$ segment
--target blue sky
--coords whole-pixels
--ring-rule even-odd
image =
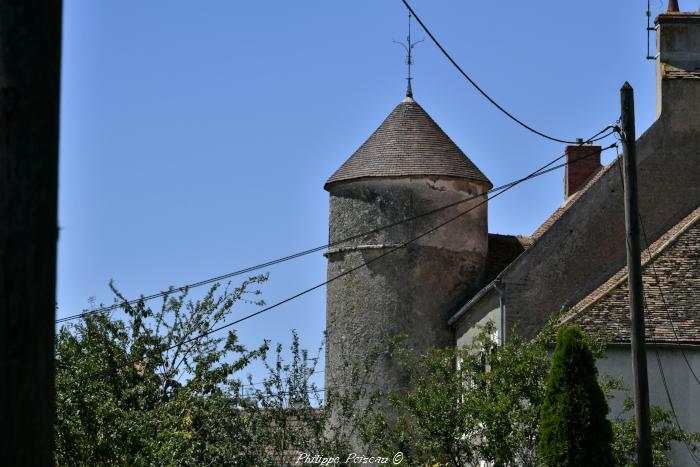
[[[326,179],[352,154],[402,98],[405,88],[404,51],[393,42],[406,36],[406,12],[400,0],[212,1],[65,0],[61,115],[58,286],[58,318],[86,309],[91,295],[100,303],[113,302],[107,284],[111,278],[126,296],[134,297],[218,275],[327,242],[328,195],[322,187]],[[587,137],[619,117],[619,86],[627,79],[635,87],[638,135],[651,124],[655,116],[654,63],[646,60],[646,2],[587,1],[475,2],[413,0],[412,6],[463,68],[501,104],[535,128],[565,139]],[[460,77],[428,39],[415,48],[414,97],[496,185],[518,178],[563,152],[563,147],[524,131],[492,107]],[[489,207],[490,232],[529,234],[563,201],[562,170],[523,185],[493,201]],[[324,327],[325,293],[323,289],[237,326],[241,339],[252,346],[264,338],[288,343],[292,327],[298,330],[306,347],[317,348]],[[272,268],[263,296],[270,304],[326,279],[325,258],[319,254]],[[654,16],[663,8],[659,0],[651,2]],[[241,305],[235,315],[255,310],[251,305]],[[414,24],[415,39],[426,37]]]

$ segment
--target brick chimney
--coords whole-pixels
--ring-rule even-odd
[[[699,121],[688,121],[688,115],[700,116],[697,103],[700,99],[700,12],[679,12],[677,1],[670,1],[667,13],[660,14],[655,20],[657,43],[657,118],[664,114],[670,118],[674,118],[686,126],[697,126]]]
[[[565,199],[567,199],[581,189],[584,185],[591,177],[595,173],[601,168],[601,163],[600,156],[602,148],[598,146],[586,144],[584,145],[571,145],[566,147],[566,156],[567,164],[565,168],[564,189]],[[582,142],[579,138],[577,141]]]

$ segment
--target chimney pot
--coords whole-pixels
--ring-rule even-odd
[[[565,179],[564,181],[565,199],[579,191],[585,184],[601,167],[600,156],[602,149],[600,146],[587,144],[583,145],[571,145],[566,147],[566,154],[567,164],[565,168]],[[577,138],[577,142],[581,143],[582,139]]]
[[[679,6],[677,0],[669,0],[668,9],[667,7],[667,12],[679,12]]]

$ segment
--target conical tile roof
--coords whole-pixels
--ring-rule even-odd
[[[487,183],[492,186],[491,182],[469,159],[414,99],[407,97],[394,109],[379,127],[359,149],[329,178],[324,187],[328,189],[330,185],[338,182],[367,177],[392,177],[433,175],[463,178]]]

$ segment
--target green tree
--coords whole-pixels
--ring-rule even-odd
[[[397,353],[399,361],[409,374],[412,388],[409,392],[392,394],[389,399],[402,415],[394,422],[379,414],[365,428],[365,438],[372,447],[386,454],[401,450],[405,454],[407,465],[420,465],[436,463],[458,466],[475,466],[485,461],[498,465],[535,465],[535,447],[538,437],[538,418],[544,392],[544,377],[549,367],[546,332],[530,341],[516,337],[506,344],[499,347],[493,339],[495,328],[491,322],[481,330],[473,343],[460,349],[436,349],[424,355],[416,355],[409,349],[400,349]]]
[[[124,319],[116,319],[108,313],[87,314],[81,321],[61,328],[56,338],[56,462],[60,465],[198,465],[267,466],[293,463],[295,455],[302,451],[325,455],[348,451],[343,439],[328,429],[328,401],[322,401],[321,392],[309,379],[317,372],[318,353],[312,358],[300,345],[298,336],[293,332],[289,363],[284,361],[284,349],[278,345],[272,353],[268,341],[249,351],[239,343],[235,332],[216,333],[200,338],[196,337],[224,323],[236,304],[245,301],[260,305],[258,286],[268,279],[266,275],[249,278],[236,288],[212,287],[201,300],[188,300],[188,290],[164,297],[161,306],[153,310],[142,301],[131,307],[114,287],[118,303],[123,303]],[[240,377],[254,359],[262,362],[269,372],[260,382]]]
[[[653,405],[650,411],[650,421],[652,429],[652,447],[653,465],[657,467],[670,467],[672,463],[667,454],[671,448],[672,441],[683,443],[696,457],[699,451],[697,445],[700,441],[700,433],[687,433],[683,431],[675,424],[672,412]],[[622,467],[633,467],[637,466],[636,445],[636,424],[634,414],[634,405],[632,397],[626,397],[621,412],[616,418],[613,423],[614,442],[613,447],[614,465]]]
[[[598,383],[594,356],[581,329],[574,326],[566,326],[559,329],[551,367],[547,381],[545,398],[542,405],[540,420],[540,437],[538,445],[538,456],[541,462],[550,466],[590,466],[612,465],[613,457],[611,446],[613,439],[611,423],[606,417],[609,409],[603,391]]]
[[[403,414],[397,419],[390,419],[381,414],[366,418],[362,424],[364,437],[371,451],[387,455],[401,450],[406,456],[406,465],[429,465],[478,466],[484,461],[497,466],[535,466],[543,463],[537,456],[536,447],[540,438],[540,413],[544,402],[547,378],[552,363],[551,344],[556,322],[553,318],[533,340],[519,338],[516,332],[507,344],[497,345],[493,339],[495,328],[491,322],[483,327],[473,342],[461,349],[436,349],[423,355],[416,355],[408,349],[400,349],[397,353],[398,359],[407,372],[413,386],[410,391],[390,395],[391,404]],[[653,406],[652,433],[656,465],[670,465],[667,456],[671,441],[698,441],[700,434],[684,433],[672,424],[670,411]],[[634,420],[629,418],[629,401],[623,411],[613,422],[613,461],[603,465],[632,465],[635,447]],[[616,391],[627,392],[620,381],[603,375],[601,385],[606,398],[612,398]],[[605,340],[601,337],[583,335],[593,358],[604,356]]]
[[[339,397],[332,397],[310,382],[311,375],[316,374],[322,348],[318,349],[314,356],[310,357],[308,351],[301,348],[297,332],[293,330],[289,353],[291,358],[285,359],[282,345],[277,344],[273,358],[266,354],[262,359],[268,375],[256,386],[250,378],[244,395],[256,409],[253,431],[255,438],[254,443],[260,447],[255,465],[297,465],[301,454],[331,458],[349,453],[350,447],[345,432],[335,429],[330,417],[333,412],[340,415],[339,424],[355,424],[356,412],[346,412],[343,407],[354,407],[356,396],[344,393]],[[345,465],[340,461],[334,465]]]
[[[241,381],[232,376],[242,370],[253,360],[264,356],[269,348],[267,342],[251,352],[240,345],[234,332],[191,339],[223,322],[236,303],[261,293],[251,289],[267,280],[267,276],[256,276],[245,281],[238,288],[221,290],[217,284],[200,301],[187,300],[188,291],[165,296],[159,309],[154,311],[141,301],[131,307],[113,286],[118,301],[124,303],[125,320],[114,319],[107,313],[88,314],[79,322],[61,328],[56,338],[56,386],[57,408],[56,433],[56,461],[64,465],[138,465],[153,464],[153,458],[162,464],[181,465],[228,460],[228,454],[220,449],[224,437],[245,438],[248,433],[238,428],[240,419],[245,417],[245,402],[236,396]],[[244,450],[238,457],[252,459],[253,452]]]

